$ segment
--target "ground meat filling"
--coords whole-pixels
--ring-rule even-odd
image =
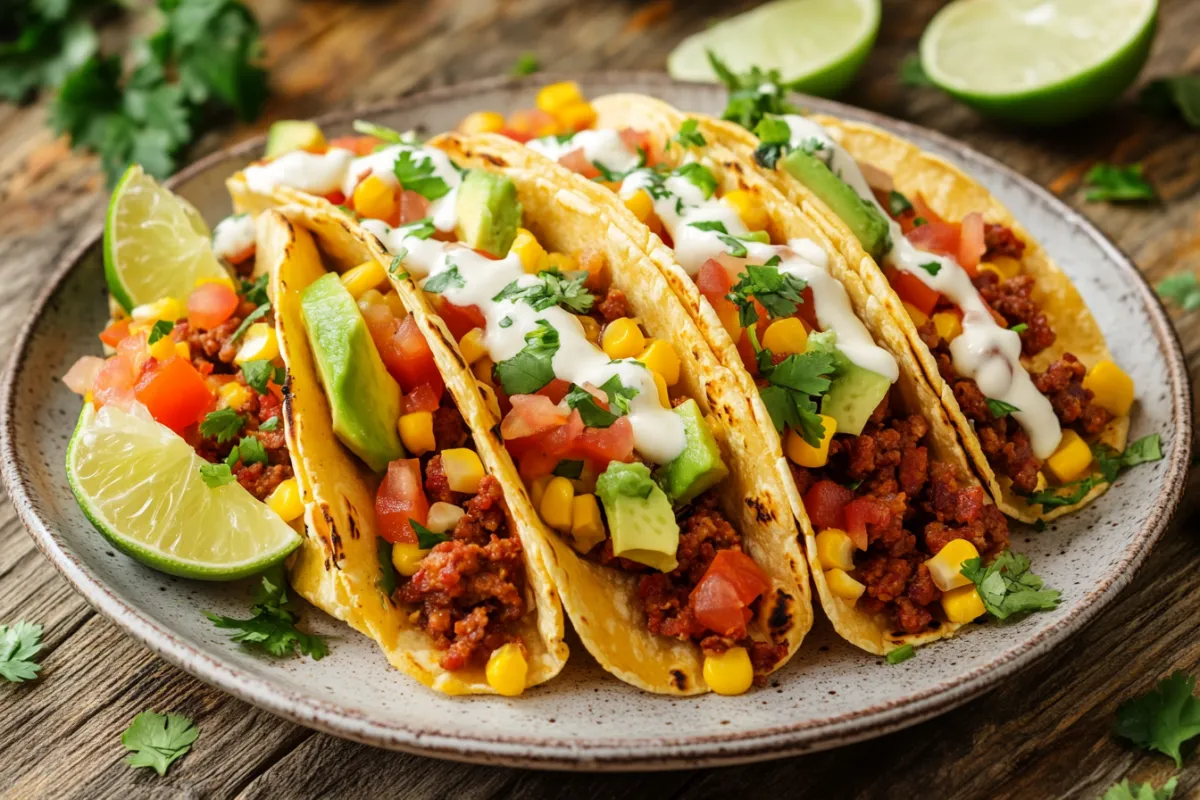
[[[953,467],[930,459],[925,439],[930,427],[921,415],[896,416],[890,406],[890,394],[877,408],[859,436],[836,435],[830,444],[828,464],[819,469],[791,466],[802,494],[818,480],[832,480],[843,485],[856,485],[855,498],[872,497],[887,512],[883,521],[867,524],[868,550],[856,554],[855,577],[867,587],[858,607],[870,613],[887,613],[897,631],[910,634],[927,630],[939,616],[941,591],[934,584],[924,563],[954,538],[970,540],[985,558],[1002,551],[1008,542],[1007,520],[995,506],[986,503],[982,486],[961,486]]]
[[[610,288],[603,299],[596,304],[596,309],[606,322],[611,322],[619,318],[632,316],[624,293],[617,289]]]
[[[986,249],[983,257],[984,261],[1002,257],[1007,257],[1020,261],[1026,246],[1009,227],[996,223],[984,223],[984,240]]]

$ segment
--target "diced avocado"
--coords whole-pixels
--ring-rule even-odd
[[[663,490],[651,479],[650,471],[644,464],[612,462],[597,480],[597,492],[604,507],[615,555],[641,563],[663,572],[671,572],[678,564],[676,557],[679,540],[679,527],[671,504]]]
[[[503,257],[508,253],[522,220],[522,207],[518,201],[514,183],[507,176],[479,169],[472,169],[467,172],[458,190],[455,209],[457,217],[456,234],[459,241],[497,257]]]
[[[375,472],[386,472],[389,462],[405,456],[396,423],[400,415],[401,389],[386,368],[354,299],[335,273],[327,273],[303,290],[301,309],[311,348],[331,408],[334,430],[340,440]]]
[[[890,227],[886,218],[872,203],[858,195],[852,187],[832,172],[828,166],[818,158],[802,150],[793,150],[783,161],[782,166],[787,172],[811,190],[847,225],[866,251],[874,260],[879,261],[890,248],[889,235]]]
[[[308,121],[283,120],[273,123],[269,129],[264,158],[274,158],[295,150],[308,150],[319,151],[326,146],[325,138],[320,128],[315,123]]]
[[[821,405],[821,412],[836,419],[838,433],[859,435],[871,415],[886,395],[892,384],[887,378],[853,363],[839,350],[835,348],[836,334],[833,330],[809,334],[807,351],[828,352],[834,357],[834,369],[831,386],[824,396]]]
[[[683,422],[686,440],[684,449],[678,456],[659,470],[658,477],[667,495],[676,506],[689,502],[724,478],[729,472],[722,459],[718,445],[695,400],[689,399],[673,409]]]

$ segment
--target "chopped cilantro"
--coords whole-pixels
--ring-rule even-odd
[[[754,132],[759,140],[759,145],[755,151],[755,160],[761,166],[768,169],[774,169],[779,158],[786,154],[790,148],[791,130],[787,122],[781,119],[765,117],[755,127]]]
[[[600,174],[593,178],[593,181],[613,183],[620,183],[633,173],[644,168],[647,161],[647,156],[645,151],[639,146],[637,150],[639,157],[637,163],[630,169],[624,172],[619,172],[611,169],[599,161],[593,161],[592,164]]]
[[[236,448],[242,462],[247,465],[255,463],[268,464],[269,459],[262,443],[258,438],[251,436],[247,436],[240,439],[239,443]]]
[[[417,536],[419,549],[428,550],[439,544],[450,540],[451,536],[444,533],[435,533],[424,526],[414,519],[410,519],[409,523],[413,529]]]
[[[265,273],[255,278],[252,282],[241,278],[240,293],[245,300],[258,306],[269,302],[267,286],[269,279],[269,274]]]
[[[511,70],[511,74],[515,76],[525,76],[533,74],[540,70],[539,62],[534,54],[530,52],[525,52],[517,60]]]
[[[199,431],[202,436],[216,438],[217,443],[224,443],[234,438],[241,430],[246,420],[232,408],[224,408],[207,414],[199,427]]]
[[[1134,164],[1123,167],[1100,163],[1092,167],[1085,176],[1084,184],[1087,189],[1085,197],[1088,202],[1133,202],[1155,200],[1156,196],[1154,189],[1143,177],[1143,169],[1141,164]]]
[[[889,192],[888,199],[888,206],[891,216],[896,217],[914,208],[911,203],[905,195],[893,189]]]
[[[42,648],[41,638],[43,631],[43,626],[25,621],[19,621],[11,626],[0,624],[0,678],[10,682],[17,683],[35,679],[42,667],[34,661],[34,657]]]
[[[1020,409],[1010,404],[1003,401],[991,398],[986,398],[986,404],[990,412],[994,417],[999,418],[1005,417],[1011,413],[1020,411]]]
[[[913,227],[919,227],[927,224],[927,220],[923,217],[918,216],[914,218],[913,223]]]
[[[1010,328],[1010,330],[1016,333],[1020,334],[1024,332],[1028,329],[1028,324],[1023,322],[1015,325]]]
[[[235,478],[229,465],[224,463],[215,464],[211,463],[205,463],[199,469],[200,475],[205,484],[210,488],[217,488],[233,482]],[[233,452],[237,452],[236,446]]]
[[[553,470],[552,474],[559,477],[563,477],[574,480],[581,476],[584,463],[582,460],[563,460],[558,463]]]
[[[423,287],[425,292],[440,294],[448,289],[465,287],[465,281],[459,272],[457,265],[451,264],[449,269],[439,272],[427,279]]]
[[[1126,779],[1108,789],[1099,800],[1172,800],[1177,784],[1177,777],[1171,777],[1160,789],[1156,790],[1148,783],[1131,783]]]
[[[432,237],[436,231],[436,229],[431,218],[427,218],[395,228],[394,231],[400,233],[402,238],[406,238],[410,237],[422,240],[426,240]],[[407,251],[399,256],[407,255]]]
[[[390,596],[394,592],[398,585],[397,573],[392,560],[392,544],[381,536],[376,539],[377,554],[380,565],[380,576],[377,580],[375,586],[386,596]]]
[[[574,277],[568,277],[555,267],[538,273],[536,283],[522,286],[516,281],[511,282],[494,297],[494,301],[508,300],[513,301],[522,300],[538,311],[557,305],[562,306],[577,314],[586,314],[591,308],[596,298],[583,286],[588,276],[585,271]]]
[[[1140,93],[1140,99],[1144,107],[1156,112],[1163,113],[1177,112],[1182,119],[1193,128],[1200,128],[1200,75],[1195,74],[1189,75],[1185,74],[1155,80],[1146,86]]]
[[[1078,481],[1033,493],[1029,498],[1030,504],[1040,504],[1044,510],[1079,503],[1097,484],[1114,482],[1121,470],[1138,464],[1162,460],[1161,437],[1156,433],[1143,437],[1128,445],[1121,454],[1102,444],[1093,445],[1092,451],[1098,462],[1099,474],[1089,475]]]
[[[915,647],[911,644],[906,644],[887,653],[886,658],[888,665],[894,665],[899,664],[912,658],[915,656]]]
[[[253,323],[265,316],[271,309],[271,305],[269,301],[260,305],[247,316],[233,333],[229,341],[232,343],[240,339]]]
[[[1007,549],[985,568],[978,557],[963,562],[960,572],[974,583],[988,613],[1000,620],[1004,620],[1013,615],[1052,609],[1058,606],[1061,594],[1058,590],[1043,589],[1043,580],[1029,571],[1030,559]]]
[[[166,336],[170,335],[174,328],[175,322],[164,320],[157,320],[154,324],[149,334],[148,340],[148,344],[152,345]]]
[[[552,360],[560,345],[558,330],[543,319],[538,319],[537,329],[526,334],[524,338],[526,343],[525,347],[513,357],[495,364],[494,371],[505,393],[509,396],[520,394],[532,394],[545,386],[555,377],[552,366]]]
[[[1190,311],[1200,308],[1200,284],[1194,272],[1186,272],[1170,276],[1156,284],[1155,289],[1160,298],[1165,301],[1172,301],[1180,308],[1185,311]]]
[[[816,447],[824,436],[824,427],[817,408],[817,400],[829,389],[831,382],[827,376],[833,372],[833,355],[827,352],[811,351],[801,354],[791,354],[777,365],[772,364],[769,351],[758,347],[757,336],[751,332],[751,341],[756,349],[760,374],[767,379],[768,385],[760,389],[760,394],[777,430],[781,433],[789,427],[798,432],[807,443]]]
[[[799,110],[786,100],[787,93],[793,89],[793,85],[783,80],[778,70],[765,71],[755,66],[745,73],[734,74],[713,52],[708,50],[708,58],[717,76],[730,90],[728,101],[721,118],[735,122],[749,130],[753,130],[765,115],[794,113]]]
[[[706,145],[706,140],[703,135],[698,130],[698,120],[689,118],[683,122],[677,134],[670,140],[685,149],[689,147],[701,147]]]
[[[301,654],[310,656],[316,661],[328,654],[327,644],[321,636],[304,633],[295,627],[298,617],[290,605],[281,571],[270,570],[263,576],[261,586],[256,590],[255,601],[251,608],[253,615],[251,619],[238,619],[205,612],[207,618],[219,628],[234,629],[240,631],[231,637],[232,641],[243,643],[252,648],[258,648],[277,658],[294,654],[298,648]]]
[[[451,190],[445,180],[435,174],[435,165],[432,159],[424,155],[418,160],[412,151],[405,150],[400,153],[393,167],[396,178],[404,189],[413,191],[431,201],[436,200],[444,196]]]
[[[609,409],[603,408],[592,394],[580,386],[573,385],[565,398],[568,407],[579,411],[584,425],[588,427],[605,428],[610,426],[620,417],[628,413],[630,400],[640,392],[636,388],[623,386],[618,375],[614,375],[598,388],[608,396]]]
[[[251,360],[242,363],[242,371],[247,385],[254,389],[258,394],[268,394],[268,382],[275,377],[276,368],[269,360]]]
[[[408,248],[402,246],[399,251],[394,254],[392,261],[388,268],[388,272],[399,280],[407,279],[409,275],[408,271],[399,272],[401,266],[404,258],[408,255]]]
[[[806,287],[805,281],[789,273],[781,272],[777,267],[780,259],[776,256],[763,265],[747,265],[746,270],[726,297],[738,306],[741,327],[748,328],[758,321],[758,313],[753,300],[757,300],[773,319],[792,316],[802,301],[802,293]]]
[[[277,416],[273,416],[259,424],[259,430],[271,432],[277,430],[281,419]]]
[[[1197,678],[1176,670],[1171,676],[1159,682],[1152,691],[1123,703],[1118,709],[1113,730],[1116,735],[1129,740],[1139,747],[1157,751],[1173,758],[1177,767],[1182,766],[1181,744],[1200,735],[1200,701],[1193,694]]]
[[[513,323],[512,317],[507,315],[499,321],[499,328],[506,328],[510,327]]]
[[[674,175],[684,178],[700,189],[706,200],[712,197],[718,185],[717,181],[710,170],[698,162],[691,162],[680,166],[673,171]]]
[[[942,262],[935,260],[919,264],[919,267],[932,276],[936,276],[940,271],[942,267]]]
[[[160,777],[165,776],[171,764],[186,754],[199,735],[199,730],[188,717],[175,714],[162,715],[151,711],[143,711],[136,715],[130,725],[121,735],[121,742],[129,752],[124,762],[131,767],[144,767],[153,769]]]
[[[352,124],[354,132],[373,137],[389,144],[400,144],[412,142],[412,137],[381,125],[364,120],[355,119]]]

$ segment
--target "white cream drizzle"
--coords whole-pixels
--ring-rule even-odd
[[[585,159],[592,163],[598,163],[611,172],[624,173],[635,168],[639,164],[640,156],[626,145],[618,131],[611,129],[587,129],[579,132],[566,141],[560,141],[556,136],[551,136],[535,139],[527,143],[528,147],[556,161],[571,152],[582,149]]]
[[[232,215],[223,219],[215,226],[212,236],[212,248],[214,253],[218,258],[228,261],[254,248],[256,243],[256,231],[253,215],[246,213]]]

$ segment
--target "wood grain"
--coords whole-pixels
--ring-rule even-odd
[[[1175,770],[1169,759],[1129,749],[1109,734],[1115,706],[1175,669],[1200,670],[1200,572],[1195,520],[1189,505],[1122,599],[1096,623],[1020,677],[960,709],[906,731],[832,752],[747,767],[630,776],[549,774],[454,764],[377,750],[306,730],[221,694],[147,653],[86,607],[36,551],[5,500],[0,506],[0,621],[35,620],[46,626],[43,676],[31,685],[0,685],[0,792],[9,797],[514,797],[941,797],[970,798],[1095,797],[1121,777],[1163,783]],[[274,95],[261,122],[211,133],[194,147],[193,157],[261,131],[272,119],[307,116],[397,96],[403,92],[506,72],[522,52],[534,52],[545,69],[662,68],[666,54],[682,37],[750,3],[590,0],[367,2],[260,0],[251,3],[265,28]],[[1130,102],[1066,129],[1029,133],[987,123],[934,91],[900,86],[896,73],[939,3],[889,0],[878,44],[845,101],[945,131],[1027,174],[1088,215],[1129,254],[1152,281],[1178,271],[1200,271],[1200,133],[1137,112]],[[46,104],[0,110],[0,280],[0,342],[9,343],[53,264],[100,220],[104,207],[103,180],[95,160],[71,152],[45,128]],[[164,778],[124,766],[119,736],[134,715],[147,707],[193,716],[203,732],[192,751]],[[1162,0],[1158,41],[1143,79],[1200,68],[1200,2]],[[1083,173],[1096,161],[1143,162],[1162,199],[1144,208],[1086,203],[1080,186]],[[1200,366],[1200,313],[1176,318],[1190,364]],[[1200,759],[1193,754],[1180,774],[1179,798],[1200,793]]]

